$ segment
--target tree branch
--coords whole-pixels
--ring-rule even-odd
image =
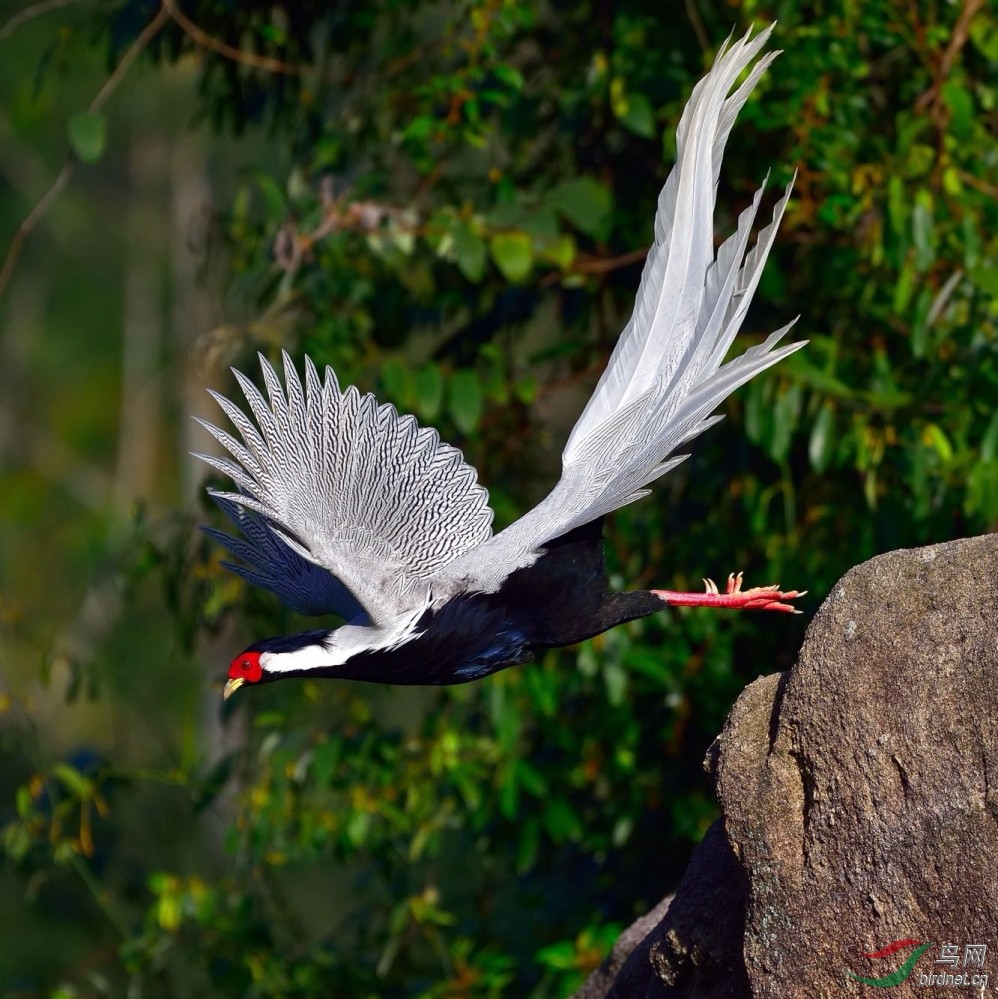
[[[0,40],[5,39],[14,33],[21,25],[49,12],[71,4],[78,0],[39,0],[41,1],[28,7],[9,18],[0,30]]]
[[[52,185],[20,225],[9,246],[0,273],[0,298],[4,294],[25,240],[48,210],[68,183],[79,161],[71,151],[67,156],[62,168]],[[164,4],[153,19],[135,40],[91,102],[87,110],[92,113],[101,110],[118,86],[139,55],[170,18],[168,7],[170,0],[164,0]]]
[[[277,74],[300,76],[312,70],[313,67],[288,63],[271,57],[255,54],[231,45],[207,33],[191,20],[175,5],[174,0],[163,0],[163,5],[170,17],[184,33],[188,35],[195,43],[237,63]]]

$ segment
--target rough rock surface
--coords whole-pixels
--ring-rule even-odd
[[[724,814],[698,849],[671,905],[644,940],[637,925],[626,932],[611,958],[577,994],[578,999],[665,999],[669,997],[836,997],[877,992],[849,975],[880,979],[912,970],[890,995],[995,995],[998,987],[998,534],[886,554],[854,568],[837,584],[811,624],[796,666],[786,674],[762,678],[745,689],[707,758]],[[978,975],[974,985],[929,984],[928,975]],[[897,940],[931,944],[919,955],[911,942],[882,957],[869,957]],[[956,947],[958,966],[937,963],[946,944]],[[967,947],[979,946],[966,967]]]

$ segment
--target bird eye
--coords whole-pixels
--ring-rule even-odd
[[[244,658],[240,664],[241,669],[243,672],[247,672],[250,670],[251,664],[249,660]]]

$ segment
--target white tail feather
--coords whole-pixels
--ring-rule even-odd
[[[772,28],[723,45],[710,72],[694,88],[677,130],[677,161],[661,193],[654,229],[655,239],[644,268],[633,313],[586,408],[572,432],[563,453],[562,477],[548,497],[527,515],[478,548],[458,558],[445,571],[446,578],[486,590],[496,589],[512,570],[531,563],[544,543],[646,494],[646,485],[674,467],[684,456],[669,458],[673,451],[721,419],[711,413],[734,389],[804,345],[799,343],[776,349],[792,322],[726,365],[722,363],[745,317],[790,194],[789,185],[751,250],[748,242],[762,196],[761,188],[740,216],[736,230],[715,253],[713,221],[717,183],[725,145],[738,112],[777,53],[769,53],[757,62],[741,85],[731,92],[739,75],[751,64],[769,37]]]

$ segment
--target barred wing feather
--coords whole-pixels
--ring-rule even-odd
[[[241,440],[210,424],[202,423],[232,457],[197,456],[232,479],[241,491],[215,494],[223,501],[258,513],[294,554],[332,574],[345,587],[375,625],[385,625],[428,597],[429,580],[462,554],[477,547],[490,537],[492,516],[487,493],[459,450],[441,442],[436,432],[351,387],[341,391],[332,369],[327,367],[323,383],[310,359],[306,359],[304,387],[286,351],[283,359],[286,390],[268,361],[260,359],[267,400],[246,376],[234,371],[254,419],[223,396],[212,393],[238,432]],[[259,565],[258,549],[236,552]]]
[[[329,572],[301,556],[281,539],[264,518],[215,493],[214,499],[243,537],[235,537],[212,527],[203,527],[203,531],[248,566],[225,561],[221,564],[254,585],[274,592],[287,606],[301,614],[312,616],[334,614],[350,622],[364,616],[364,610],[343,583]]]
[[[660,196],[654,229],[655,240],[646,260],[632,316],[621,335],[593,395],[572,432],[563,453],[562,476],[552,492],[526,516],[447,567],[437,585],[494,591],[512,570],[533,563],[544,543],[647,494],[647,485],[686,457],[670,454],[722,418],[711,413],[736,388],[805,344],[778,345],[792,322],[727,364],[722,364],[746,314],[789,197],[790,186],[776,204],[771,222],[762,229],[752,250],[747,248],[763,190],[740,216],[735,232],[714,252],[713,221],[717,183],[726,141],[738,112],[776,53],[761,58],[732,94],[738,76],[752,63],[773,30],[769,27],[751,39],[748,34],[721,49],[710,72],[695,86],[677,130],[677,160]]]

